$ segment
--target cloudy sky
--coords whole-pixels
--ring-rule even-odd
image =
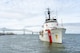
[[[57,17],[59,23],[61,23],[61,19],[63,22],[64,23],[80,23],[80,0],[0,0],[0,28],[4,27],[11,28],[24,28],[26,26],[41,25],[44,23],[45,17],[45,13],[44,13],[46,10],[46,8],[50,8],[50,10],[54,12],[55,11],[57,11],[56,15],[57,14],[56,18]]]

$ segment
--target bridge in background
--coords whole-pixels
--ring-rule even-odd
[[[31,34],[38,34],[38,32],[33,32],[35,31],[30,30],[23,28],[25,29],[14,29],[4,28],[0,28],[0,32],[1,30],[4,35],[8,30],[8,32],[11,31],[11,32],[14,31],[22,31],[25,36],[26,32],[31,32]]]

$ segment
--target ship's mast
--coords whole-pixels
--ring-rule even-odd
[[[50,11],[48,7],[48,14],[50,20]]]

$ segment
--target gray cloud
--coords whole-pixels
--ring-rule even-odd
[[[12,22],[10,23],[14,23],[14,21],[8,21],[11,20],[16,20],[15,23],[16,24],[17,22],[17,25],[23,25],[23,26],[27,25],[26,21],[27,22],[35,20],[35,22],[38,22],[35,24],[41,24],[44,20],[43,16],[44,18],[45,16],[44,12],[47,10],[45,9],[49,7],[52,11],[53,11],[57,9],[59,21],[62,17],[65,23],[68,22],[74,22],[74,21],[69,21],[70,18],[74,18],[72,19],[74,20],[76,16],[77,17],[78,17],[75,21],[76,22],[80,22],[79,20],[80,18],[79,19],[80,10],[79,6],[80,6],[79,0],[0,0],[0,20],[2,20],[0,23],[1,23],[5,24],[4,19],[6,21],[7,19],[7,23]],[[34,19],[40,19],[38,21]],[[34,22],[29,23],[31,24],[32,23],[33,25]],[[67,18],[68,16],[69,18]],[[4,26],[3,24],[2,26]]]

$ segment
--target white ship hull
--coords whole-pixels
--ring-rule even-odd
[[[58,43],[62,43],[62,37],[65,33],[65,29],[63,28],[58,28],[56,29],[50,30],[51,32],[51,38],[52,42]],[[41,33],[39,37],[41,39],[39,40],[50,42],[49,36],[47,31],[43,31],[42,35]]]

